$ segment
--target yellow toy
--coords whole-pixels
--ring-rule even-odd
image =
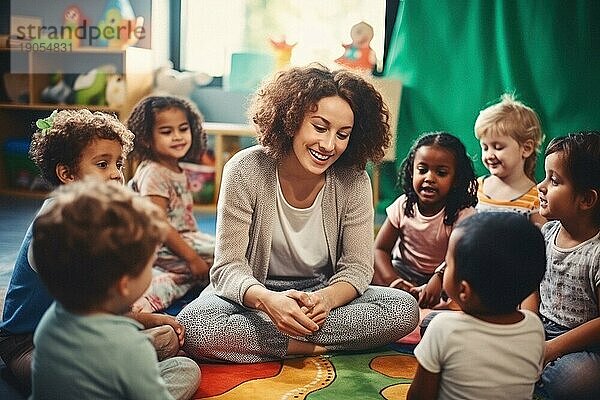
[[[286,68],[290,63],[293,48],[295,47],[296,43],[291,44],[286,41],[285,36],[280,40],[276,40],[272,38],[270,40],[273,50],[275,54],[275,66],[276,70],[281,70]]]

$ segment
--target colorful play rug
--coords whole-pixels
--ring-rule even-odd
[[[417,363],[412,353],[413,346],[401,345],[395,345],[374,352],[364,353],[348,353],[291,359],[283,361],[254,364],[201,364],[202,377],[200,386],[194,399],[283,399],[298,400],[303,399],[312,400],[356,398],[361,399],[404,399],[417,368]]]

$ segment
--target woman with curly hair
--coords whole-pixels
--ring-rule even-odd
[[[418,322],[418,310],[415,299],[406,293],[392,289],[369,286],[373,273],[373,206],[370,182],[364,167],[368,161],[380,161],[389,142],[389,114],[381,96],[372,85],[356,74],[346,71],[331,71],[318,64],[279,72],[256,92],[248,113],[256,128],[259,145],[239,152],[226,164],[218,201],[215,261],[210,273],[211,285],[176,317],[186,328],[185,352],[198,360],[213,359],[244,363],[260,362],[295,355],[312,355],[338,350],[361,350],[377,347],[399,339],[413,330]]]
[[[169,233],[162,246],[158,249],[153,280],[148,290],[133,306],[133,310],[141,312],[152,312],[164,310],[194,287],[208,284],[208,271],[214,257],[214,236],[200,232],[193,214],[193,199],[189,179],[179,163],[183,161],[194,161],[199,159],[206,146],[206,134],[202,127],[203,117],[195,106],[183,98],[168,96],[151,96],[138,101],[127,121],[127,126],[136,135],[132,154],[134,159],[140,163],[128,185],[142,195],[147,197],[162,209],[170,225]]]

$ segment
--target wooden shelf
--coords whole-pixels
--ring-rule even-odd
[[[49,192],[45,191],[34,191],[26,189],[4,188],[3,186],[0,190],[0,194],[5,196],[14,197],[24,198],[41,199],[45,199],[48,195]]]
[[[215,184],[214,203],[216,204],[218,197],[222,175],[223,166],[227,161],[239,148],[234,148],[230,139],[236,139],[240,137],[254,137],[256,133],[252,126],[243,124],[217,123],[205,122],[203,126],[207,134],[215,137],[215,146],[214,150],[215,158]]]
[[[8,82],[13,84],[12,92],[6,91],[6,97],[0,101],[0,147],[8,139],[29,138],[34,130],[34,123],[39,118],[47,117],[53,109],[88,109],[116,114],[121,121],[126,121],[134,105],[143,97],[150,93],[153,85],[153,53],[150,49],[131,47],[122,50],[99,47],[81,47],[68,52],[31,52],[9,49],[0,52],[0,75],[5,74]],[[116,70],[125,77],[125,98],[122,106],[114,107],[102,105],[54,104],[41,102],[41,92],[50,84],[52,75],[59,71],[66,73],[85,73],[94,68],[108,64],[114,65]],[[0,192],[21,196],[27,196],[28,190],[14,189],[8,186],[7,165],[2,148],[0,154]],[[25,103],[9,102],[18,95],[28,99]],[[14,70],[12,61],[16,61],[20,70]],[[11,98],[7,93],[13,93]]]

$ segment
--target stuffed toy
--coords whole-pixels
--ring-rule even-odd
[[[342,46],[346,49],[342,56],[335,60],[337,63],[349,68],[361,70],[372,71],[376,63],[376,56],[374,50],[370,47],[370,43],[374,36],[374,32],[372,26],[363,21],[362,21],[352,26],[350,34],[351,34],[352,43]]]
[[[128,46],[135,44],[138,40],[135,32],[143,26],[144,18],[135,16],[132,6],[128,0],[107,0],[103,13],[103,17],[98,24],[99,31],[107,34],[100,38],[99,45],[122,49]]]
[[[280,70],[284,69],[289,66],[292,54],[293,49],[297,43],[291,44],[286,41],[285,37],[282,37],[281,40],[276,40],[272,38],[270,40],[271,45],[275,55],[275,66],[276,70]]]
[[[74,92],[74,96],[73,100],[75,104],[90,105],[98,105],[102,106],[107,105],[106,98],[106,89],[108,80],[108,76],[115,73],[116,69],[114,65],[104,65],[93,69],[84,74],[79,75],[75,81],[73,86]]]
[[[107,104],[111,107],[117,109],[121,108],[124,104],[126,100],[126,87],[125,76],[118,74],[113,74],[108,76],[107,80],[106,89],[106,95],[105,95]]]
[[[47,103],[66,103],[72,93],[72,89],[65,81],[61,72],[57,72],[51,76],[50,81],[50,85],[43,89],[40,96],[40,101]]]
[[[160,67],[155,74],[153,95],[174,95],[189,98],[191,94],[196,86],[205,86],[209,84],[213,78],[205,73],[185,71],[181,72],[174,70],[171,65]]]
[[[78,27],[88,25],[90,20],[84,15],[82,11],[78,6],[74,5],[69,5],[65,10],[63,16],[63,26],[68,27],[72,30],[72,34],[70,38],[73,48],[80,47],[81,40],[75,32]]]

